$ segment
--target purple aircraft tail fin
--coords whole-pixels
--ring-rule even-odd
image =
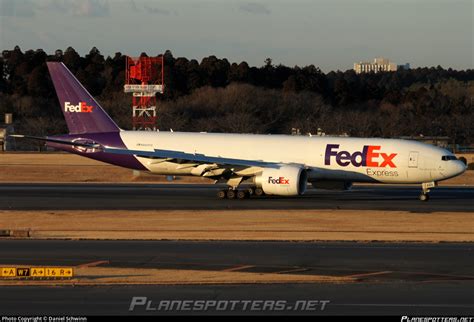
[[[69,131],[70,134],[98,133],[107,132],[117,132],[121,130],[115,123],[63,63],[55,62],[47,62],[48,67]]]

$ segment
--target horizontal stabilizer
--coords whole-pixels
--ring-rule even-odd
[[[65,140],[51,138],[49,137],[40,137],[24,135],[16,134],[12,134],[14,135],[9,135],[9,137],[30,139],[42,141],[55,143],[81,147],[90,148],[101,149],[102,145],[95,143],[91,143],[77,142]]]

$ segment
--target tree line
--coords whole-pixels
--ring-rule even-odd
[[[169,50],[163,54],[164,62],[165,92],[158,100],[158,127],[162,130],[227,132],[238,133],[290,133],[292,128],[298,128],[303,133],[317,133],[319,129],[328,134],[369,137],[426,136],[448,136],[458,144],[466,145],[474,143],[473,125],[474,121],[474,69],[460,70],[445,69],[440,66],[377,73],[357,74],[352,70],[324,73],[314,65],[289,67],[280,64],[276,66],[269,57],[259,67],[249,66],[246,62],[230,63],[227,59],[214,56],[206,57],[199,61],[182,57],[175,58]],[[119,53],[105,58],[95,46],[86,56],[81,56],[71,47],[48,54],[42,50],[28,50],[24,52],[17,46],[12,50],[4,50],[0,58],[0,114],[13,113],[16,120],[16,131],[27,134],[40,135],[63,133],[67,131],[46,65],[46,61],[62,61],[121,126],[126,129],[131,128],[131,95],[122,93],[125,77],[125,55]]]

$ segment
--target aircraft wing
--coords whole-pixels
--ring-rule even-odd
[[[101,147],[103,152],[114,154],[123,154],[134,155],[140,157],[167,159],[174,159],[201,163],[225,165],[231,165],[249,167],[261,167],[278,168],[280,164],[271,162],[267,162],[260,160],[252,160],[228,158],[217,156],[209,156],[197,153],[188,153],[179,151],[155,149],[154,151],[120,149],[105,147]]]

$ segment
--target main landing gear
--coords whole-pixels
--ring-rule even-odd
[[[430,188],[434,188],[436,185],[436,183],[434,182],[430,182],[426,183],[422,183],[422,192],[419,197],[419,200],[422,201],[427,201],[429,200],[429,196]]]
[[[241,200],[249,198],[254,195],[257,196],[261,196],[265,195],[262,189],[261,188],[257,188],[239,189],[227,188],[229,189],[223,189],[218,191],[216,196],[220,199],[239,199]]]

